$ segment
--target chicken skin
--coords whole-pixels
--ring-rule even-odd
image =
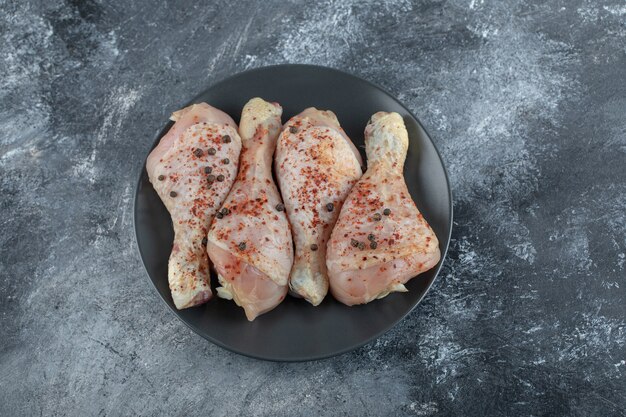
[[[216,269],[221,287],[217,288],[218,297],[233,300],[244,309],[247,319],[252,321],[259,315],[269,311],[278,305],[286,296],[288,289],[288,278],[293,262],[293,252],[291,231],[278,190],[272,178],[272,159],[281,127],[282,107],[255,97],[247,103],[243,110],[239,128],[243,148],[240,160],[240,169],[234,185],[212,224],[208,236],[208,254]]]
[[[347,305],[363,304],[385,296],[392,292],[407,292],[404,284],[413,277],[434,267],[441,260],[438,240],[431,228],[418,210],[409,193],[403,175],[403,168],[408,148],[408,134],[402,118],[399,114],[380,112],[373,115],[365,130],[365,142],[368,161],[368,169],[351,191],[344,204],[330,239],[327,251],[327,264],[331,293],[339,301]]]
[[[205,103],[192,105],[174,113],[171,118],[175,123],[147,158],[146,167],[150,181],[171,215],[175,237],[168,265],[168,279],[173,301],[178,310],[202,304],[211,298],[209,263],[206,252],[207,234],[211,221],[225,198],[236,176],[241,143],[235,122],[225,113]]]
[[[292,294],[302,297],[315,306],[319,305],[327,294],[329,285],[326,267],[326,246],[344,200],[352,187],[362,175],[362,159],[354,145],[341,128],[334,112],[308,108],[287,122],[278,140],[275,162],[276,175],[285,204],[288,218],[292,228],[295,247],[295,257],[289,280],[289,284]]]

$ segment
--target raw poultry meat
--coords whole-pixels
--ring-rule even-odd
[[[327,252],[327,263],[331,292],[336,299],[347,305],[363,304],[397,291],[408,291],[404,285],[410,279],[436,265],[440,259],[438,239],[415,205],[408,191],[403,175],[403,168],[408,148],[408,134],[400,114],[380,112],[373,115],[365,130],[365,142],[369,168],[351,191],[345,202],[331,237]]]
[[[319,305],[329,290],[325,256],[327,242],[344,200],[350,190],[362,174],[362,159],[354,145],[341,128],[334,112],[308,108],[287,122],[278,140],[275,163],[276,174],[293,232],[295,247],[295,260],[291,271],[289,285],[293,294],[304,298],[313,305]]]
[[[201,304],[211,298],[209,267],[206,248],[209,225],[227,194],[236,176],[241,143],[235,122],[225,113],[205,103],[200,103],[188,107],[174,113],[171,118],[175,123],[148,157],[146,167],[150,181],[171,215],[175,237],[168,265],[168,280],[173,300],[178,310]]]
[[[277,306],[286,296],[288,289],[288,279],[293,261],[293,252],[291,231],[278,190],[272,178],[272,159],[281,127],[282,107],[255,97],[247,103],[243,110],[239,128],[243,146],[240,163],[240,169],[234,185],[211,227],[208,236],[208,253],[216,268],[221,286],[217,288],[218,296],[234,300],[244,311],[249,321]]]

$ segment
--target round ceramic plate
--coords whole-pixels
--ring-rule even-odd
[[[164,301],[183,322],[201,336],[218,345],[235,352],[257,358],[281,361],[301,361],[319,359],[350,351],[378,337],[405,317],[424,297],[440,269],[449,244],[452,225],[452,200],[447,174],[440,156],[433,143],[417,119],[395,98],[375,85],[354,76],[329,68],[305,65],[281,65],[256,69],[238,74],[216,84],[200,94],[189,103],[206,102],[226,112],[238,122],[242,108],[249,99],[256,96],[280,103],[283,108],[283,122],[309,106],[331,110],[337,115],[342,127],[363,154],[364,129],[370,116],[378,111],[398,112],[404,119],[410,138],[410,143],[404,174],[410,192],[418,207],[439,238],[442,259],[436,267],[407,283],[408,293],[396,293],[362,306],[348,307],[336,301],[329,294],[321,305],[314,307],[302,299],[288,297],[277,308],[251,322],[246,320],[243,310],[232,302],[215,297],[204,305],[180,311],[175,308],[168,287],[167,268],[173,237],[170,217],[150,183],[145,168],[141,172],[136,191],[134,216],[138,248],[149,277]],[[155,139],[154,147],[171,126],[171,122],[166,124]],[[180,109],[173,106],[171,112]]]

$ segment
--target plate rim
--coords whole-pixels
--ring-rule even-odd
[[[244,75],[275,68],[302,68],[310,70],[334,72],[342,76],[354,78],[387,95],[399,104],[417,123],[431,143],[442,166],[446,183],[449,203],[449,216],[448,220],[450,227],[442,252],[441,260],[435,271],[431,281],[421,295],[407,312],[391,322],[381,330],[364,340],[345,348],[321,355],[287,358],[270,357],[242,351],[227,345],[209,335],[203,334],[200,329],[184,320],[176,309],[170,305],[158,289],[155,283],[149,274],[139,242],[137,222],[138,210],[137,202],[142,178],[146,169],[147,154],[144,158],[136,182],[133,200],[133,223],[135,247],[139,255],[144,272],[152,287],[174,316],[197,335],[222,348],[234,353],[251,358],[274,362],[307,362],[323,360],[344,354],[357,349],[379,338],[409,316],[423,300],[437,279],[445,262],[449,248],[454,224],[454,201],[447,168],[436,144],[420,120],[403,102],[384,88],[373,82],[348,72],[334,68],[320,65],[289,63],[263,66],[245,70],[214,81],[209,84],[201,91],[183,105],[183,108],[194,103],[208,90],[220,84]],[[162,137],[161,133],[168,124],[158,129],[154,136],[148,155]]]

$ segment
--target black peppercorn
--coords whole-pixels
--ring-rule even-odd
[[[275,206],[275,207],[277,211],[281,212],[285,210],[285,208],[284,204],[280,203]]]
[[[333,203],[328,203],[327,205],[326,203],[326,208],[328,212],[332,212],[334,210],[334,206]]]
[[[289,129],[290,133],[294,134],[298,132],[299,131],[298,127],[292,125]]]
[[[208,166],[204,168],[204,173],[206,174],[210,174],[212,171],[212,167]]]
[[[382,217],[380,213],[375,213],[373,216],[373,220],[375,221],[379,221],[383,218]]]
[[[171,197],[174,198],[178,195],[177,192],[173,191],[171,191],[170,194]]]
[[[223,143],[230,143],[231,141],[231,137],[228,135],[224,135],[222,138]]]
[[[389,216],[391,212],[392,211],[388,208],[387,208],[383,210],[383,214],[386,216]]]
[[[225,178],[224,175],[220,174],[221,175],[218,175],[216,179],[218,179],[216,180],[220,182],[224,181]]]
[[[215,155],[216,153],[216,149],[214,148],[209,148],[208,150],[208,154],[211,155]]]
[[[158,178],[159,181],[163,181],[165,178],[165,176],[163,175],[159,175]]]
[[[246,249],[246,243],[244,242],[240,242],[238,246],[239,250],[243,250],[242,251]]]
[[[316,244],[311,244],[310,249],[313,251],[317,251],[318,247],[318,245]]]

